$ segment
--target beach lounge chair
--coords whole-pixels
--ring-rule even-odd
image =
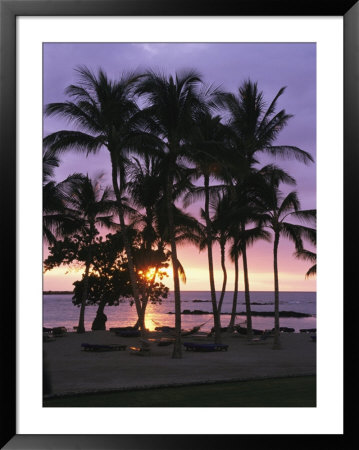
[[[175,341],[175,339],[173,338],[160,338],[158,339],[154,338],[150,338],[148,341],[152,343],[156,343],[159,346],[167,346],[174,343]]]
[[[149,355],[150,353],[150,348],[146,348],[131,346],[130,348],[129,346],[130,354],[135,355],[142,356]]]
[[[112,344],[96,344],[82,343],[80,348],[84,351],[98,352],[111,351],[118,351],[125,350],[127,346],[126,345]]]
[[[151,342],[147,340],[143,339],[140,340],[140,345],[139,347],[133,346],[129,347],[130,353],[131,354],[142,356],[151,354],[150,353],[151,347]]]
[[[139,330],[133,329],[129,329],[127,330],[114,331],[116,335],[122,337],[139,337],[141,334]]]
[[[195,351],[206,352],[223,351],[227,351],[229,346],[225,344],[204,343],[199,343],[190,342],[182,344],[185,346],[186,351]]]

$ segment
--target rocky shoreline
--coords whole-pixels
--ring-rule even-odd
[[[292,311],[280,311],[279,314],[280,317],[294,317],[298,318],[311,317],[313,316],[311,314]],[[196,310],[192,310],[184,309],[181,314],[184,315],[211,315],[214,313],[210,311]],[[252,316],[274,317],[274,311],[251,311]],[[238,316],[245,316],[247,312],[242,311],[235,314]],[[231,313],[222,312],[221,315],[231,315]],[[173,312],[169,312],[166,314],[174,314]]]

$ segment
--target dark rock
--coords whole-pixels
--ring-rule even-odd
[[[103,313],[100,312],[99,314],[98,312],[92,324],[92,328],[90,328],[94,331],[99,330],[106,330],[106,326],[107,316]]]
[[[310,314],[292,311],[280,311],[279,313],[279,317],[294,317],[299,318],[308,317],[312,317],[312,315]],[[195,310],[192,311],[188,309],[182,310],[182,314],[193,314],[204,315],[213,314],[211,311]],[[252,311],[252,316],[273,317],[274,317],[274,311]],[[243,312],[237,312],[236,315],[239,316],[246,316],[246,311],[241,311]],[[221,315],[229,315],[232,313],[221,313]],[[168,314],[175,314],[172,312],[168,312]]]
[[[279,328],[280,332],[287,332],[291,333],[296,331],[295,330],[294,328],[285,327],[281,327]],[[273,327],[272,332],[276,331],[275,330]]]
[[[191,311],[191,310],[186,309],[182,311],[182,314],[200,314],[198,315],[205,314],[212,314],[212,312],[205,311],[199,310],[195,310]]]
[[[240,326],[242,325],[236,325],[235,328],[239,334],[246,335],[247,335],[247,328],[245,327]],[[263,335],[265,333],[264,330],[261,330],[252,328],[252,334],[255,335]]]
[[[161,331],[167,333],[169,333],[175,331],[175,328],[174,327],[164,326],[157,326],[159,327],[155,327],[156,332],[157,331]]]
[[[212,327],[211,331],[208,335],[208,337],[211,337],[215,332],[215,327]],[[228,331],[228,327],[221,327],[221,333],[223,333]]]
[[[292,311],[280,311],[279,313],[279,317],[295,317],[299,318],[306,317],[311,317],[311,314],[304,313]],[[274,311],[252,311],[252,316],[273,317],[274,317]],[[244,312],[239,312],[241,313],[237,313],[237,315],[246,315],[246,313]]]

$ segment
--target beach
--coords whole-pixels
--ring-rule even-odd
[[[140,345],[140,338],[128,338],[120,337],[109,331],[92,331],[84,334],[70,333],[51,342],[45,342],[43,346],[46,365],[49,369],[52,389],[50,396],[75,393],[96,392],[166,386],[209,383],[223,381],[245,380],[269,378],[316,375],[316,345],[307,333],[281,333],[281,349],[277,350],[272,349],[273,338],[249,343],[244,335],[223,333],[222,341],[229,346],[227,351],[205,352],[192,352],[183,350],[182,359],[171,359],[172,345],[162,347],[152,342],[150,353],[144,357],[130,354],[129,347]],[[93,352],[81,351],[81,343],[98,344],[123,344],[128,347],[123,351]],[[182,342],[214,342],[204,334],[183,337]]]

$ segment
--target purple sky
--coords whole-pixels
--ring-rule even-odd
[[[308,43],[271,44],[245,43],[221,44],[203,43],[167,44],[163,43],[107,44],[79,44],[44,44],[44,104],[66,100],[64,90],[69,84],[76,83],[76,66],[85,65],[96,71],[100,67],[104,69],[110,77],[115,78],[123,72],[151,68],[170,73],[184,69],[193,68],[200,72],[206,84],[221,85],[222,89],[233,92],[237,91],[239,85],[247,78],[258,82],[259,89],[263,91],[265,100],[269,103],[282,86],[288,86],[285,92],[279,99],[278,106],[294,116],[280,135],[277,143],[297,146],[311,153],[315,160],[316,142],[316,45]],[[315,290],[315,280],[304,280],[304,274],[309,267],[308,263],[296,260],[292,257],[293,245],[283,239],[280,244],[279,264],[283,271],[283,290]],[[296,161],[277,160],[276,163],[290,172],[297,179],[297,188],[303,208],[316,208],[316,164],[306,166]],[[73,172],[84,172],[92,176],[100,170],[108,170],[110,166],[107,150],[87,158],[82,154],[76,155],[69,153],[63,155],[61,165],[56,171],[56,178],[59,182]],[[265,243],[259,243],[251,250],[249,264],[254,269],[252,279],[253,290],[272,290],[272,284],[269,274],[272,269],[272,245]],[[205,254],[200,254],[193,262],[193,253],[198,254],[197,250],[192,247],[181,249],[183,263],[188,272],[197,269],[198,276],[188,280],[186,290],[207,289],[208,282],[204,278],[206,262]],[[45,289],[72,289],[70,280],[59,273],[55,276],[45,275]],[[46,118],[44,122],[44,135],[69,127],[67,123],[55,118]],[[261,163],[274,162],[273,158],[260,157]],[[217,288],[221,287],[219,266]],[[293,274],[291,285],[289,274]]]

